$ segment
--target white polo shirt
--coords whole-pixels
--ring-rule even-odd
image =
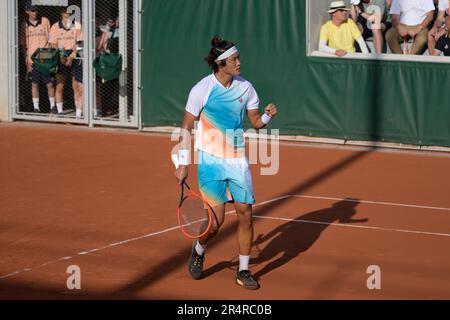
[[[439,11],[444,11],[449,9],[450,5],[450,0],[439,0]]]
[[[436,10],[433,1],[434,0],[393,0],[392,6],[390,12],[391,16],[393,14],[400,15],[400,23],[409,26],[413,26],[421,24],[425,19],[428,12]]]

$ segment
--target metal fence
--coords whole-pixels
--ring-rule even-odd
[[[13,115],[16,119],[72,122],[86,124],[101,124],[136,127],[138,123],[138,63],[139,55],[137,34],[138,30],[139,0],[16,0],[13,10],[15,35],[15,73],[16,85]]]
[[[115,74],[108,78],[109,74],[103,76],[97,72],[95,79],[95,106],[94,115],[95,119],[102,119],[117,120],[122,122],[132,120],[135,114],[134,106],[133,87],[133,45],[134,41],[133,20],[134,5],[133,1],[119,0],[97,0],[95,4],[95,37],[96,59],[97,62],[103,59],[113,65],[120,65],[121,72],[116,79]],[[98,63],[95,71],[99,71]],[[114,73],[114,68],[110,71]]]

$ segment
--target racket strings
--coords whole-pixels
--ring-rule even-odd
[[[199,198],[194,195],[189,195],[184,198],[179,209],[179,215],[180,223],[181,227],[186,234],[192,237],[199,237],[206,233],[209,228],[211,224],[211,214],[210,209],[205,209],[205,203]]]

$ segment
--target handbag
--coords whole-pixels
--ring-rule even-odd
[[[103,80],[103,83],[110,81],[115,80],[119,78],[122,71],[123,59],[122,54],[114,53],[104,52],[94,60],[94,67],[98,76]]]
[[[31,58],[33,62],[33,66],[35,70],[36,70],[42,74],[47,75],[51,75],[55,74],[58,70],[58,66],[60,61],[60,52],[58,49],[50,48],[38,48],[34,53]]]

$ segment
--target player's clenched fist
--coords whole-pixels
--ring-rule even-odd
[[[277,114],[277,109],[276,105],[275,105],[271,103],[271,104],[268,105],[265,109],[265,113],[271,117],[272,118],[274,118]]]

